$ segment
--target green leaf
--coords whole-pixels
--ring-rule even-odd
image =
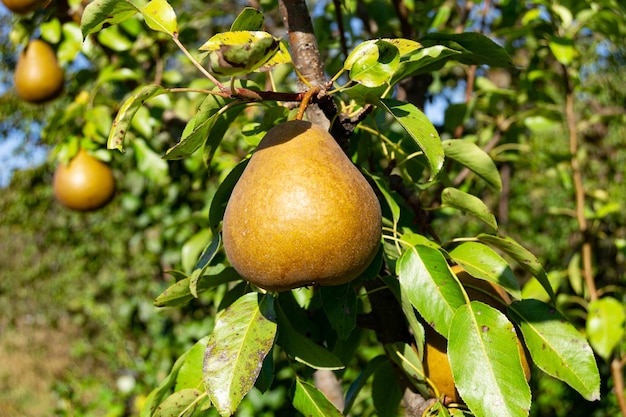
[[[246,103],[238,102],[224,108],[221,112],[217,114],[208,136],[204,144],[203,153],[203,160],[206,167],[210,167],[212,159],[227,130],[233,122],[246,107]]]
[[[591,345],[600,356],[608,362],[614,350],[621,341],[624,335],[624,325],[626,321],[626,316],[623,303],[612,297],[605,297],[590,302],[587,308],[588,314],[586,324],[586,330],[588,339]]]
[[[450,257],[457,263],[463,267],[470,275],[496,284],[502,287],[516,299],[521,299],[521,292],[519,284],[513,272],[505,260],[497,253],[489,247],[481,243],[475,242],[465,242],[458,246],[449,253]]]
[[[353,382],[348,389],[345,400],[345,404],[343,414],[348,415],[360,391],[365,387],[370,376],[384,363],[388,363],[388,358],[384,355],[380,355],[368,361],[365,367]]]
[[[286,353],[291,356],[297,361],[315,369],[321,369],[336,370],[343,369],[344,365],[338,357],[328,350],[319,345],[309,338],[298,332],[288,317],[283,311],[281,306],[277,305],[276,311],[279,330],[278,338],[277,342]]]
[[[264,17],[263,13],[256,9],[252,7],[245,7],[239,14],[235,19],[232,24],[230,30],[231,32],[244,31],[259,31],[263,30],[264,24]]]
[[[138,8],[130,1],[118,0],[94,0],[87,5],[84,10],[81,19],[81,30],[84,38],[93,33],[100,31],[104,25],[116,25],[128,19],[138,12]]]
[[[522,332],[526,346],[531,355],[533,361],[541,370],[554,377],[563,381],[579,392],[586,399],[590,401],[598,400],[600,396],[600,382],[599,373],[592,349],[586,340],[566,318],[550,305],[537,300],[527,299],[511,304],[508,308],[509,316],[518,325]]]
[[[264,360],[258,377],[255,383],[255,388],[259,390],[262,394],[269,390],[274,379],[274,362],[273,355],[274,347],[270,351],[266,356]]]
[[[418,245],[404,252],[397,264],[396,268],[402,290],[413,305],[424,319],[440,334],[447,336],[455,310],[465,302],[464,294],[458,282],[452,274],[444,257],[439,250],[424,245]]]
[[[204,354],[209,338],[210,337],[206,336],[196,342],[192,348],[188,350],[179,370],[175,380],[175,391],[179,391],[185,389],[201,389],[203,385],[203,377],[202,370]]]
[[[546,273],[543,267],[536,257],[529,251],[512,239],[508,237],[502,237],[485,234],[480,234],[478,237],[479,241],[489,245],[501,251],[512,258],[518,263],[520,267],[528,272],[538,280],[553,301],[555,299],[555,295]]]
[[[177,24],[177,18],[175,12],[169,3],[165,0],[151,0],[146,6],[140,9],[141,13],[143,14],[146,24],[153,30],[165,33],[173,37],[178,33]]]
[[[210,229],[203,228],[188,239],[181,247],[181,259],[182,269],[187,272],[193,271],[193,268],[202,252],[203,251],[213,235]]]
[[[448,61],[453,59],[462,53],[441,45],[428,46],[415,51],[407,56],[402,57],[399,65],[390,82],[393,86],[404,79],[412,77],[416,75],[433,72],[441,68]]]
[[[318,390],[315,386],[297,377],[296,382],[295,391],[293,401],[293,405],[295,409],[304,415],[310,417],[341,417],[342,415],[332,403],[327,399],[323,393]]]
[[[265,64],[280,50],[281,41],[265,31],[231,31],[216,34],[198,49],[210,52],[209,56],[212,70],[216,74],[230,76],[244,75],[257,70]]]
[[[379,176],[371,175],[370,173],[369,177],[373,180],[388,206],[391,212],[394,230],[396,230],[400,217],[401,212],[400,207],[393,197],[388,181],[384,179]]]
[[[271,349],[273,345],[277,327],[274,316],[273,307],[273,298],[269,296],[261,296],[256,293],[248,293],[241,297],[226,309],[218,313],[213,331],[209,338],[205,353],[203,371],[205,387],[212,402],[221,416],[229,416],[233,414],[243,398],[253,386],[260,372],[264,359]]]
[[[135,153],[135,157],[138,170],[147,178],[153,182],[160,185],[166,185],[171,181],[171,177],[169,175],[169,164],[161,158],[143,139],[137,138],[131,143]]]
[[[403,393],[398,383],[398,379],[390,361],[385,361],[377,368],[374,374],[372,384],[372,399],[376,412],[376,416],[381,417],[394,417],[398,416],[400,404]]]
[[[115,119],[110,133],[108,138],[107,149],[117,149],[123,152],[123,142],[129,126],[135,114],[145,101],[158,95],[166,93],[167,90],[157,85],[149,85],[140,87],[134,91],[128,99],[124,103],[118,112]]]
[[[233,168],[219,186],[213,197],[209,211],[209,224],[213,233],[218,233],[218,229],[221,222],[229,199],[233,189],[246,167],[250,159],[245,159]]]
[[[202,395],[200,391],[196,389],[188,388],[173,393],[157,407],[152,417],[190,417],[195,410]]]
[[[372,40],[361,43],[357,46],[347,58],[344,65],[344,69],[349,70],[351,80],[362,84],[368,87],[378,87],[388,82],[391,78],[398,66],[400,61],[400,53],[397,47],[393,44],[384,40]]]
[[[444,153],[439,136],[437,131],[425,114],[412,104],[392,99],[385,99],[373,98],[376,105],[380,106],[394,117],[416,143],[424,153],[429,163],[431,171],[431,179],[437,175],[443,166],[444,158]]]
[[[168,396],[175,385],[177,376],[187,356],[193,347],[181,355],[175,362],[169,374],[160,384],[160,385],[151,392],[146,399],[140,414],[141,417],[151,417],[160,403]]]
[[[169,287],[155,299],[154,304],[157,307],[174,307],[184,305],[194,298],[190,288],[192,278],[188,277],[180,280]],[[203,276],[196,284],[196,292],[198,295],[218,285],[229,282],[241,280],[241,276],[231,267],[225,268],[221,267],[220,271]]]
[[[209,94],[203,101],[197,111],[187,124],[183,131],[181,139],[178,143],[167,150],[164,158],[169,160],[186,158],[194,153],[207,139],[211,130],[214,125],[220,111],[231,101],[217,95]]]
[[[461,397],[475,415],[483,417],[491,416],[508,417],[526,417],[529,413],[531,402],[531,395],[522,364],[515,329],[505,316],[496,309],[478,301],[473,301],[458,309],[453,319],[448,337],[448,355],[455,383]]]
[[[356,326],[357,306],[357,301],[356,292],[349,283],[337,286],[327,286],[321,287],[321,296],[323,308],[332,328],[336,331],[338,336],[343,340],[347,339]]]
[[[419,356],[423,357],[423,349],[425,337],[425,332],[422,323],[417,319],[413,305],[409,299],[406,292],[401,290],[399,280],[395,276],[389,275],[387,276],[382,276],[381,278],[400,303],[402,309],[417,346]]]
[[[564,37],[550,36],[549,38],[548,45],[551,51],[557,60],[563,65],[570,66],[577,55],[577,51],[575,43],[573,39]]]
[[[442,191],[441,196],[443,205],[453,207],[473,216],[480,220],[488,226],[494,231],[498,230],[498,226],[494,215],[490,211],[488,207],[478,197],[452,187],[447,187]]]
[[[196,298],[198,297],[198,293],[197,288],[199,279],[204,275],[211,262],[215,257],[221,246],[222,241],[221,238],[221,234],[216,234],[210,243],[206,246],[194,268],[191,277],[189,286],[192,295]]]
[[[425,374],[422,361],[411,345],[403,342],[395,342],[394,344],[385,344],[385,349],[390,360],[392,360],[410,379],[416,388],[421,389],[421,392],[427,393],[428,389],[424,379]]]
[[[486,182],[493,190],[501,191],[502,187],[500,174],[494,162],[489,155],[474,143],[467,140],[451,139],[442,142],[443,149],[446,157],[453,159],[468,168]]]
[[[475,32],[468,32],[464,33],[429,33],[419,41],[426,47],[437,45],[442,45],[460,53],[455,56],[455,60],[468,65],[487,65],[491,67],[513,67],[514,65],[511,58],[505,49],[483,34]]]

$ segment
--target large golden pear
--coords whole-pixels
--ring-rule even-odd
[[[251,283],[270,291],[282,291],[303,286],[318,285],[337,285],[351,281],[364,271],[376,254],[381,238],[381,208],[373,189],[327,131],[306,121],[295,120],[278,125],[269,131],[260,143],[235,187],[227,205],[223,221],[223,242],[226,255],[237,272]]]
[[[64,72],[57,59],[55,52],[46,42],[39,40],[32,40],[21,53],[18,59],[14,74],[14,82],[16,91],[19,97],[28,102],[35,103],[41,103],[54,99],[61,93],[64,83]]]

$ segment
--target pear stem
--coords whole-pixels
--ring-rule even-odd
[[[317,94],[322,89],[318,86],[314,86],[307,90],[302,98],[298,111],[295,117],[295,120],[302,120],[305,111],[314,94]]]

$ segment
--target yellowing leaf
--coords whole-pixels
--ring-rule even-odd
[[[177,32],[177,17],[171,5],[165,0],[152,0],[145,6],[141,10],[147,25],[154,30],[166,33],[171,36],[174,36]]]
[[[236,31],[216,34],[198,49],[202,50],[209,51],[209,55],[211,68],[215,74],[231,76],[242,75],[257,70],[269,62],[277,53],[281,47],[280,40],[274,37],[269,33],[261,31]],[[283,56],[282,60],[288,62]]]

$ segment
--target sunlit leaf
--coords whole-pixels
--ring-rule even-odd
[[[586,326],[587,336],[591,345],[598,354],[603,358],[608,361],[617,345],[620,343],[624,335],[624,326],[626,319],[626,314],[624,310],[624,304],[612,297],[603,297],[603,298],[592,300],[587,307],[588,311]]]
[[[160,404],[168,397],[175,385],[178,374],[189,353],[193,348],[193,347],[178,357],[171,370],[167,376],[148,396],[145,401],[140,414],[141,417],[151,417],[154,413],[159,404]]]
[[[175,12],[169,3],[165,0],[151,0],[146,6],[140,9],[140,10],[144,17],[146,23],[151,29],[165,33],[171,36],[175,36],[178,32],[177,25],[177,18]]]
[[[590,401],[598,400],[600,396],[600,380],[599,373],[592,349],[582,334],[577,331],[571,323],[552,306],[537,300],[528,299],[512,303],[508,308],[511,317],[521,329],[526,345],[534,363],[542,370],[548,374],[563,381],[579,392],[583,397]]]
[[[181,139],[178,143],[167,150],[164,158],[169,160],[172,159],[180,159],[185,158],[191,155],[204,144],[208,137],[209,133],[217,118],[217,114],[231,101],[217,95],[209,94],[203,101],[197,111],[187,124],[183,131]]]
[[[198,232],[191,236],[181,247],[181,263],[184,271],[189,272],[193,271],[193,268],[197,261],[199,256],[202,252],[210,240],[212,236],[211,230],[207,228],[203,228]]]
[[[205,353],[203,371],[205,386],[211,400],[220,415],[226,416],[233,415],[243,398],[253,386],[261,370],[264,359],[271,349],[273,345],[277,327],[274,317],[273,306],[273,298],[269,296],[261,296],[256,293],[248,293],[241,297],[226,309],[218,313],[213,331],[209,338]]]
[[[578,52],[575,44],[573,39],[564,37],[550,36],[549,39],[548,45],[551,51],[556,58],[561,64],[570,66],[576,57]]]
[[[480,234],[478,237],[479,241],[487,244],[503,252],[517,262],[520,267],[528,272],[538,280],[546,291],[552,300],[556,297],[543,267],[536,257],[529,251],[512,239],[508,237],[503,237],[486,234]]]
[[[455,383],[461,397],[475,415],[483,417],[493,416],[512,417],[526,417],[529,413],[531,402],[531,394],[522,365],[514,327],[501,312],[481,302],[473,301],[460,307],[453,318],[448,338],[448,354]]]
[[[467,140],[452,139],[443,141],[442,144],[446,157],[453,159],[468,168],[486,182],[489,186],[498,191],[501,191],[502,185],[500,174],[494,162],[488,154],[481,149],[474,143]]]
[[[200,390],[191,388],[187,388],[173,393],[158,406],[154,412],[153,417],[190,417],[195,410],[202,395]]]
[[[460,53],[455,56],[455,60],[468,65],[486,65],[492,67],[513,67],[514,65],[511,58],[505,49],[483,34],[476,32],[454,33],[437,33],[433,32],[426,35],[420,41],[424,47],[439,45],[445,46]]]
[[[163,185],[167,184],[171,181],[171,177],[169,175],[169,165],[161,157],[161,156],[150,147],[144,139],[136,138],[131,143],[134,151],[138,170],[147,178],[156,184]]]
[[[192,348],[188,350],[183,362],[176,377],[174,390],[177,391],[185,389],[189,389],[202,390],[203,384],[202,366],[203,362],[204,354],[209,337],[205,336],[195,343]]]
[[[208,136],[204,142],[203,153],[203,162],[207,168],[211,167],[211,162],[213,157],[227,130],[238,116],[246,107],[246,103],[242,102],[236,102],[226,107],[220,112],[216,114]]]
[[[304,415],[311,417],[340,417],[342,415],[337,409],[326,397],[326,396],[313,385],[296,377],[296,385],[293,400],[293,404],[294,408]]]
[[[490,247],[478,242],[466,242],[461,244],[449,252],[450,257],[457,263],[463,267],[470,275],[492,282],[502,287],[517,299],[521,298],[521,293],[519,284],[512,270],[504,259]]]
[[[392,99],[376,99],[376,104],[384,109],[394,117],[416,143],[424,153],[429,163],[431,171],[431,179],[435,177],[440,171],[444,161],[444,153],[439,135],[437,131],[426,115],[415,106],[413,104]]]
[[[224,32],[216,34],[198,49],[208,51],[212,69],[215,74],[222,75],[233,76],[246,74],[256,70],[265,64],[277,53],[280,48],[280,40],[274,37],[269,33],[261,31],[238,31],[234,32]]]
[[[446,206],[453,207],[475,217],[483,222],[494,231],[498,230],[498,226],[494,215],[490,211],[488,207],[477,197],[473,195],[452,187],[446,187],[441,194],[442,204]]]
[[[195,298],[191,291],[191,278],[187,277],[179,280],[161,293],[155,300],[154,305],[158,307],[174,307],[183,305]],[[210,273],[201,277],[196,284],[196,294],[198,295],[216,286],[229,282],[241,280],[241,276],[231,267],[225,268],[221,267],[219,272]]]
[[[393,86],[402,80],[420,74],[428,73],[440,69],[448,61],[453,59],[462,53],[442,45],[435,45],[428,47],[424,47],[402,58],[400,63],[390,82]]]
[[[407,297],[423,318],[440,334],[447,336],[455,310],[461,305],[465,303],[463,292],[457,281],[452,274],[445,259],[439,250],[426,246],[418,245],[413,248],[406,250],[397,263],[396,269],[402,289],[406,293]]]
[[[400,53],[397,47],[391,43],[384,40],[374,40],[364,42],[358,45],[347,58],[344,65],[344,69],[349,70],[351,80],[358,82],[368,87],[376,87],[384,84],[388,82],[399,65],[400,59]]]
[[[235,19],[231,25],[230,32],[245,31],[259,31],[263,30],[264,24],[264,17],[263,13],[256,9],[252,7],[245,7],[239,14]]]
[[[198,292],[197,290],[198,282],[202,277],[221,247],[221,234],[216,234],[203,251],[198,261],[194,267],[194,269],[190,277],[190,282],[189,286],[192,295],[196,298],[198,297]]]
[[[110,133],[108,139],[107,145],[108,149],[117,149],[123,152],[123,142],[131,121],[135,114],[145,101],[160,94],[164,94],[167,90],[157,85],[149,85],[140,87],[134,91],[128,99],[124,103],[118,112],[115,119]]]
[[[86,5],[81,17],[81,30],[85,39],[88,35],[97,32],[102,29],[104,25],[115,25],[120,23],[131,17],[138,12],[138,8],[130,1],[120,0],[95,0]]]

